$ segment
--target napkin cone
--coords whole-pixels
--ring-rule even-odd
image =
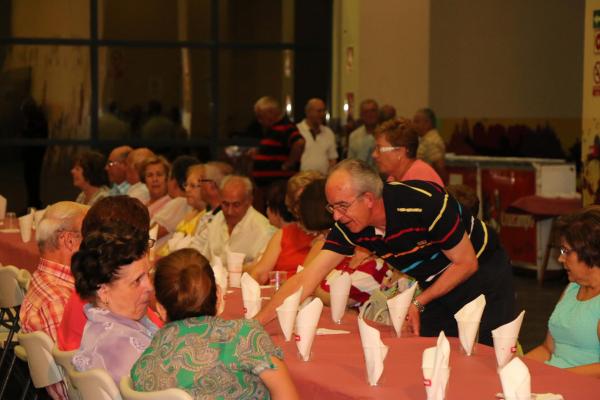
[[[247,273],[243,273],[241,277],[241,288],[245,314],[245,319],[251,319],[260,311],[261,307],[261,296],[260,285]]]
[[[228,272],[223,265],[220,257],[215,256],[211,263],[215,277],[216,284],[220,286],[224,295],[228,288]]]
[[[22,241],[26,243],[30,241],[31,237],[33,222],[33,212],[18,218],[19,225]]]
[[[276,308],[276,311],[281,329],[284,335],[286,341],[290,341],[292,337],[294,325],[298,311],[299,306],[303,288],[301,286],[296,292],[286,298],[279,307]]]
[[[364,354],[366,368],[368,381],[371,386],[376,386],[384,370],[384,361],[388,352],[388,347],[380,340],[380,332],[366,323],[362,317],[358,317],[358,321],[359,331]]]
[[[482,294],[477,298],[466,304],[454,315],[457,322],[460,342],[467,355],[471,355],[478,331],[481,319],[486,303],[485,296]]]
[[[352,283],[350,274],[344,272],[330,282],[331,318],[336,323],[340,323],[345,312]]]
[[[401,335],[401,331],[407,312],[412,300],[417,287],[414,283],[412,286],[399,294],[392,298],[387,300],[388,307],[393,326],[397,336],[400,337]]]
[[[436,346],[428,348],[423,352],[422,365],[423,374],[425,387],[428,400],[441,400],[445,398],[445,393],[449,377],[449,371],[450,346],[443,330],[438,337]]]
[[[296,318],[296,334],[295,339],[300,355],[304,361],[308,361],[310,357],[311,349],[318,323],[323,307],[323,302],[318,298],[316,298],[299,311]]]
[[[491,331],[492,335],[497,362],[500,368],[505,366],[516,352],[516,344],[521,326],[524,318],[525,311],[522,311],[516,319]]]
[[[529,400],[531,396],[531,383],[529,370],[520,358],[514,358],[505,366],[499,370],[499,374],[504,395],[506,400]]]

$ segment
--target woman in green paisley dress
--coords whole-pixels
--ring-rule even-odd
[[[281,349],[275,346],[260,324],[254,320],[225,320],[216,316],[221,297],[220,288],[216,285],[212,268],[200,253],[192,249],[181,249],[157,261],[155,276],[155,288],[158,312],[167,324],[155,334],[150,344],[132,368],[131,375],[136,391],[156,391],[174,387],[183,389],[196,399],[298,399],[298,394],[284,362]]]

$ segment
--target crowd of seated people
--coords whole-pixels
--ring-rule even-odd
[[[260,284],[266,284],[270,271],[286,271],[291,278],[300,266],[320,261],[333,226],[363,223],[356,206],[370,208],[377,200],[367,188],[345,201],[332,201],[324,173],[335,166],[334,151],[319,148],[319,134],[329,131],[313,123],[301,129],[311,152],[322,151],[329,156],[320,171],[305,170],[285,179],[274,179],[266,191],[266,210],[264,214],[253,206],[256,189],[254,179],[239,174],[226,162],[180,156],[170,161],[146,148],[116,147],[107,158],[96,152],[83,152],[73,160],[73,184],[81,190],[76,202],[59,202],[49,207],[39,225],[37,237],[41,259],[20,314],[23,331],[45,331],[61,350],[78,350],[72,361],[77,370],[104,368],[117,384],[123,376],[131,376],[136,390],[151,391],[179,386],[197,399],[229,393],[229,398],[297,398],[296,390],[283,361],[281,350],[274,345],[259,322],[244,320],[223,321],[217,314],[222,295],[211,268],[219,257],[226,267],[228,251],[245,254],[244,269]],[[561,261],[571,281],[549,322],[548,339],[527,355],[558,367],[599,376],[600,260],[596,254],[600,245],[600,211],[594,207],[562,220]],[[378,171],[361,162],[380,183],[385,195],[400,185],[420,193],[437,192],[455,197],[464,207],[472,228],[478,209],[477,197],[460,187],[449,187],[447,193],[438,169],[417,158],[421,131],[408,119],[392,117],[378,120],[377,103],[369,99],[361,105],[367,125],[352,137],[353,153],[376,165]],[[335,263],[311,293],[329,304],[329,283],[345,271],[353,279],[348,307],[364,304],[375,290],[397,278],[395,267],[360,245]],[[181,365],[191,343],[207,349],[206,358],[193,365]],[[47,388],[52,398],[67,398],[61,384]],[[322,102],[312,98],[306,110],[321,116]],[[150,237],[150,228],[157,227],[157,244]],[[156,261],[149,260],[151,246],[156,245]],[[210,381],[228,381],[228,386],[210,385]],[[174,368],[155,368],[159,361]],[[466,239],[455,238],[462,247]],[[178,371],[191,376],[183,380]]]

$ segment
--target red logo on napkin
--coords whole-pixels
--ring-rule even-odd
[[[246,313],[247,313],[247,308],[245,307],[243,307],[243,312]]]
[[[424,379],[424,381],[423,381],[425,386],[429,386],[428,387],[432,385],[432,383],[430,379]]]
[[[296,341],[300,341],[301,339],[299,335],[295,334],[294,336],[294,340]]]
[[[517,352],[517,348],[518,347],[514,346],[512,347],[511,347],[510,351],[512,352],[510,353],[515,353]]]

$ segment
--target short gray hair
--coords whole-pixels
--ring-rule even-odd
[[[204,165],[204,171],[205,179],[209,179],[215,182],[216,186],[219,188],[225,176],[221,168],[214,162],[209,162]]]
[[[36,238],[38,246],[41,252],[58,249],[58,235],[64,231],[74,231],[79,232],[80,230],[76,223],[76,219],[83,216],[87,213],[89,206],[70,201],[62,201],[49,206],[46,210],[36,229]]]
[[[255,112],[261,110],[259,111],[273,110],[279,112],[281,109],[279,102],[273,97],[269,96],[263,96],[257,100],[254,106],[254,108]]]
[[[369,192],[374,194],[377,198],[381,197],[383,188],[383,181],[375,169],[364,161],[350,158],[342,161],[334,166],[330,171],[328,177],[338,170],[342,170],[347,172],[354,188],[359,193],[364,193]]]
[[[244,186],[246,190],[246,194],[247,198],[252,198],[253,194],[253,186],[252,182],[248,177],[240,175],[226,175],[222,180],[219,186],[221,192],[225,186],[231,181],[240,181]]]

